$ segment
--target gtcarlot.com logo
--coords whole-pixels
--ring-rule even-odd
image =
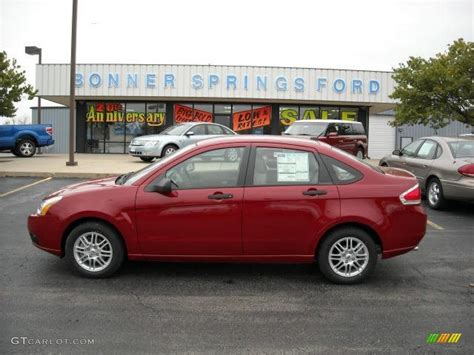
[[[10,341],[12,345],[92,345],[95,343],[95,339],[83,338],[59,338],[55,339],[49,338],[33,338],[25,336],[20,336],[18,337],[12,337]]]
[[[458,343],[462,335],[462,333],[432,333],[430,334],[429,334],[426,340],[427,343],[432,344],[436,343],[441,344],[453,344]]]

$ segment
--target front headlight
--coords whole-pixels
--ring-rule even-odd
[[[51,206],[58,202],[62,199],[62,196],[56,196],[47,199],[43,201],[42,202],[38,208],[36,212],[37,215],[42,216],[46,215]]]
[[[151,142],[146,142],[145,145],[145,147],[152,147],[156,146],[159,142],[160,141],[149,141]]]

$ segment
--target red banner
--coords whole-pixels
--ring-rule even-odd
[[[174,119],[175,123],[196,122],[212,122],[212,113],[200,110],[193,109],[189,107],[177,104],[174,104]]]
[[[270,125],[271,119],[271,106],[266,106],[252,110],[237,112],[233,113],[233,130],[236,132],[265,126]]]

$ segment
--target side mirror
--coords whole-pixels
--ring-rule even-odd
[[[394,155],[401,156],[402,154],[403,153],[399,150],[397,149],[393,151],[392,154]]]
[[[188,138],[192,136],[194,136],[194,132],[190,131],[189,131],[185,133],[185,136],[189,137]]]
[[[148,192],[155,192],[166,195],[170,194],[173,190],[173,186],[174,184],[177,188],[177,185],[173,180],[166,177],[164,177],[156,184],[149,185],[145,187],[145,191]]]
[[[338,136],[338,133],[336,132],[330,132],[326,135],[329,137],[334,137]]]

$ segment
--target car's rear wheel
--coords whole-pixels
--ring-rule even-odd
[[[36,151],[36,144],[33,140],[26,138],[25,139],[21,139],[16,145],[15,149],[18,154],[18,156],[23,157],[30,157],[34,155]]]
[[[349,227],[335,230],[328,235],[323,241],[318,250],[317,260],[321,271],[326,278],[335,283],[342,284],[353,284],[358,283],[366,279],[375,268],[377,261],[377,253],[376,246],[372,238],[364,230],[357,228]]]
[[[361,159],[365,159],[365,155],[364,150],[363,148],[358,148],[356,155],[357,158]]]
[[[444,207],[446,203],[446,201],[444,197],[442,185],[440,181],[436,178],[432,178],[428,183],[427,188],[427,202],[429,207],[436,210],[436,209],[440,209]]]
[[[73,229],[67,238],[66,243],[66,257],[76,270],[83,276],[90,278],[103,278],[108,277],[115,273],[122,265],[125,255],[125,249],[121,239],[112,228],[104,224],[96,222],[86,222],[79,225]]]
[[[162,157],[164,157],[170,155],[174,153],[178,150],[178,147],[175,145],[170,145],[172,144],[168,145],[163,148]]]
[[[154,157],[140,157],[141,160],[145,162],[149,162],[148,163],[153,161]]]

